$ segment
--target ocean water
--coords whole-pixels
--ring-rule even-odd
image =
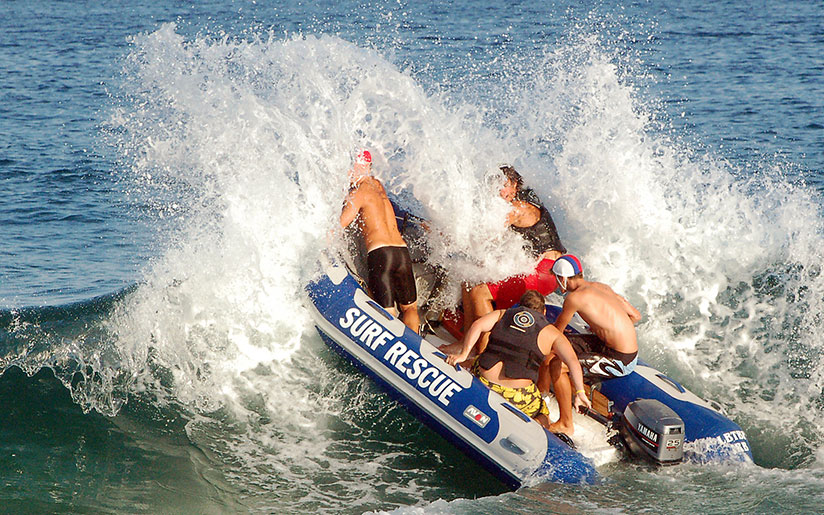
[[[0,9],[0,223],[4,229],[0,257],[0,511],[15,513],[233,513],[237,512],[564,513],[662,512],[669,513],[818,513],[824,501],[824,279],[820,265],[824,238],[824,6],[819,2],[452,2],[118,2],[5,0]],[[500,162],[513,163],[548,203],[567,247],[580,256],[589,277],[609,283],[644,313],[638,329],[642,357],[694,391],[720,403],[748,434],[756,463],[650,469],[622,461],[602,466],[603,483],[593,486],[542,484],[511,492],[391,401],[370,381],[324,346],[309,320],[302,287],[317,274],[316,258],[339,211],[352,151],[370,147],[380,176],[404,206],[432,221],[433,256],[457,279],[488,280],[527,270],[530,264],[501,222],[505,209],[487,180]]]

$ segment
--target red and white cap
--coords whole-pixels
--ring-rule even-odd
[[[357,155],[355,162],[357,164],[372,164],[372,158],[371,154],[368,150],[362,149]]]

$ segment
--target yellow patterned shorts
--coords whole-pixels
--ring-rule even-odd
[[[527,387],[521,388],[512,388],[503,386],[489,381],[480,375],[480,368],[477,358],[470,369],[472,374],[479,378],[481,382],[493,391],[502,395],[506,400],[532,418],[540,414],[549,415],[549,410],[534,382]]]

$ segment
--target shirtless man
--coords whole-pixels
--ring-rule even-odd
[[[399,303],[404,324],[417,333],[420,323],[416,305],[417,295],[411,260],[406,244],[397,227],[394,210],[380,181],[371,175],[372,158],[368,150],[363,150],[358,155],[349,174],[350,186],[340,218],[340,224],[344,228],[357,221],[367,249],[368,286],[374,299],[392,315],[398,315],[394,305]]]
[[[637,363],[638,346],[634,324],[641,320],[641,313],[623,297],[612,290],[607,284],[584,280],[580,261],[573,255],[565,255],[557,259],[552,269],[562,292],[566,294],[562,310],[554,324],[560,331],[565,331],[574,314],[578,313],[594,334],[567,335],[582,367],[585,379],[604,379],[623,376],[631,373]],[[571,389],[568,376],[560,360],[553,359],[549,362],[548,371],[542,371],[538,384],[542,392],[548,391],[547,375],[553,384],[561,415],[551,430],[565,433],[572,430]]]
[[[536,290],[527,290],[519,300],[519,306],[491,312],[474,322],[465,336],[458,354],[447,354],[446,361],[451,365],[465,361],[483,333],[490,333],[488,346],[474,362],[470,369],[486,386],[502,395],[511,403],[549,429],[548,409],[536,384],[540,367],[551,354],[568,366],[577,389],[575,405],[592,406],[584,391],[582,371],[570,344],[562,332],[548,322],[543,314],[545,310],[544,297]]]

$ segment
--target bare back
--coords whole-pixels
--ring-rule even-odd
[[[620,352],[629,354],[638,351],[636,332],[633,323],[640,320],[640,313],[621,296],[614,292],[608,285],[596,282],[584,281],[582,285],[567,294],[561,314],[556,321],[557,325],[563,324],[564,328],[576,311],[590,328],[608,347]]]
[[[369,176],[363,176],[357,181],[348,194],[341,216],[341,225],[346,228],[352,221],[357,220],[365,241],[367,251],[386,246],[406,246],[396,224],[394,211],[383,186],[376,178]]]

